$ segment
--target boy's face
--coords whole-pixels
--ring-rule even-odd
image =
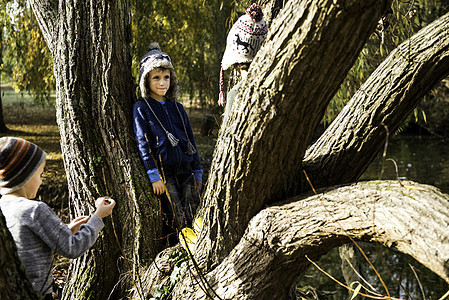
[[[150,96],[154,99],[160,102],[164,102],[164,97],[170,87],[170,69],[158,69],[151,70],[148,77],[148,83],[150,90]]]
[[[34,199],[40,186],[42,183],[41,175],[42,175],[45,165],[45,160],[39,167],[28,182],[23,186],[26,196],[26,198],[30,199]]]

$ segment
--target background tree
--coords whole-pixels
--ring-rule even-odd
[[[302,255],[310,244],[290,246],[293,241],[302,240],[303,235],[288,234],[285,241],[279,226],[296,230],[300,225],[286,215],[268,213],[262,209],[282,200],[289,202],[303,199],[305,205],[312,201],[298,196],[301,179],[301,164],[310,138],[324,114],[327,105],[334,95],[381,17],[390,6],[391,1],[367,0],[348,0],[343,3],[324,0],[318,3],[314,1],[288,1],[272,22],[266,42],[253,63],[232,112],[224,122],[224,129],[220,134],[212,166],[213,172],[207,186],[201,212],[204,222],[195,256],[213,289],[202,290],[190,276],[185,276],[175,290],[175,296],[204,298],[213,291],[231,297],[256,297],[273,286],[279,287],[279,299],[288,298],[285,287],[291,286],[294,276],[282,283],[264,281],[265,272],[279,259],[283,262],[274,274],[278,274],[297,264],[305,268],[308,264]],[[149,185],[139,161],[130,130],[130,107],[135,98],[134,80],[131,75],[129,6],[127,2],[98,1],[86,3],[62,1],[33,0],[31,4],[53,57],[56,75],[58,123],[61,130],[62,149],[69,182],[72,209],[79,214],[89,210],[96,195],[111,194],[118,202],[117,211],[94,249],[73,264],[71,278],[64,297],[106,299],[114,286],[118,295],[125,293],[115,285],[119,279],[109,268],[115,266],[120,256],[124,257],[123,269],[129,271],[136,287],[140,285],[139,268],[145,245],[153,257],[159,247],[154,236],[145,236],[157,232],[157,205],[145,191]],[[345,232],[335,232],[336,228],[329,228],[329,239],[318,240],[315,259],[337,244],[346,241]],[[435,245],[443,251],[433,257],[434,265],[427,264],[447,281],[446,248],[438,243],[445,240],[445,233],[441,231]],[[440,75],[447,74],[447,45],[443,42],[433,70]],[[447,201],[432,198],[426,202],[433,209],[433,201],[443,204],[431,212],[443,211],[442,222],[447,222]],[[382,230],[376,239],[386,244],[397,241],[399,236]],[[362,240],[365,225],[356,223],[352,237]],[[317,224],[332,224],[332,220],[321,214]],[[364,185],[349,189],[366,197]],[[247,277],[244,282],[254,283],[238,289],[244,273]],[[336,197],[327,207],[339,210]],[[253,264],[252,258],[272,258],[261,261],[265,264]],[[377,149],[363,149],[371,158]],[[407,111],[399,111],[395,118],[403,118]],[[249,259],[252,272],[244,272]],[[362,213],[371,213],[371,207],[363,207]],[[320,229],[319,225],[317,231],[304,235],[315,237]],[[425,235],[417,234],[417,241],[421,242]],[[369,221],[369,229],[379,225]],[[399,187],[399,195],[408,189]],[[275,237],[268,241],[263,234]],[[300,204],[295,211],[302,211]],[[375,189],[368,192],[375,195]]]
[[[12,87],[18,92],[22,93],[30,93],[37,102],[44,104],[48,104],[55,85],[54,80],[53,67],[51,55],[40,32],[39,27],[30,7],[27,5],[27,1],[15,0],[7,3],[4,7],[4,11],[7,17],[3,27],[5,33],[4,38],[5,53],[4,60],[3,71],[11,76]]]
[[[148,44],[153,41],[158,41],[165,52],[169,53],[174,63],[183,93],[190,96],[191,101],[199,102],[203,106],[211,103],[215,106],[215,100],[218,94],[218,78],[217,71],[225,45],[225,38],[227,31],[227,19],[236,15],[237,8],[243,5],[236,2],[206,1],[189,0],[185,1],[150,1],[132,0],[132,24],[134,38],[132,46],[133,60],[133,75],[138,78],[138,66],[140,59],[147,51]]]
[[[4,37],[4,29],[7,23],[8,18],[8,14],[6,12],[6,4],[4,1],[0,2],[0,27],[1,25],[0,34],[0,132],[7,132],[8,130],[4,118],[3,108],[2,97],[2,91],[1,84],[3,83],[2,79],[3,67],[3,59]]]

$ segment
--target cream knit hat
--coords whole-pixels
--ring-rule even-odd
[[[166,94],[166,97],[171,100],[179,97],[179,85],[177,77],[169,55],[161,51],[160,45],[156,42],[154,42],[149,44],[148,48],[148,52],[143,56],[140,62],[139,77],[139,85],[141,92],[142,97],[149,97],[150,91],[148,84],[147,79],[148,74],[153,70],[159,68],[170,69],[170,85],[169,89]]]
[[[268,32],[268,27],[263,17],[263,13],[261,7],[256,4],[252,4],[246,11],[245,15],[241,16],[235,23],[228,34],[226,48],[222,58],[220,77],[220,94],[219,105],[221,101],[224,105],[223,78],[223,71],[227,69],[234,64],[241,63],[251,63],[257,52],[260,48]]]

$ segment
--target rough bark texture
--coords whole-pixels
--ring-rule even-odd
[[[286,0],[262,0],[257,3],[263,8],[264,15],[264,19],[267,23],[270,26],[273,21],[277,16],[283,7],[284,7]]]
[[[306,198],[298,197],[290,199],[288,204],[274,206],[264,209],[252,219],[242,239],[223,262],[205,276],[212,288],[207,291],[211,294],[213,289],[221,299],[295,299],[293,292],[299,276],[304,273],[310,264],[307,258],[315,261],[332,249],[350,241],[350,238],[356,241],[377,242],[411,256],[437,274],[449,283],[449,233],[447,229],[449,225],[449,196],[432,187],[412,182],[382,181],[371,181],[330,189]],[[173,293],[173,299],[208,299],[198,278],[186,271]],[[153,274],[146,274],[153,278],[158,276],[157,268],[152,268]],[[155,263],[164,266],[163,255]]]
[[[6,225],[6,221],[0,209],[0,299],[16,300],[31,299],[40,299],[41,296],[33,289],[31,282],[27,279],[24,268],[18,256],[16,246],[12,237]]]
[[[132,131],[131,108],[135,98],[134,89],[135,85],[131,72],[130,42],[131,37],[129,1],[59,1],[40,1],[34,0],[32,6],[53,57],[57,93],[57,120],[61,134],[61,145],[69,186],[71,213],[75,215],[85,215],[93,212],[95,198],[104,195],[112,196],[117,202],[113,217],[105,219],[106,227],[93,248],[71,265],[71,276],[64,293],[65,299],[98,299],[117,298],[121,291],[117,284],[121,272],[128,272],[134,275],[142,253],[147,257],[154,257],[161,246],[157,241],[159,219],[157,202],[143,191],[150,190],[149,182],[139,159]],[[119,260],[122,255],[125,259]]]
[[[228,254],[240,239],[250,219],[265,206],[295,193],[298,180],[298,172],[308,141],[331,99],[362,48],[365,41],[373,31],[378,20],[390,1],[346,1],[340,2],[324,1],[289,1],[273,21],[264,45],[251,65],[248,77],[235,101],[231,114],[224,120],[211,167],[214,172],[210,175],[204,197],[202,213],[206,227],[201,236],[201,252],[197,254],[198,260],[210,265],[219,261]]]
[[[321,137],[307,150],[303,165],[313,184],[317,188],[356,181],[386,142],[387,132],[393,133],[426,94],[449,73],[449,13],[448,13],[420,31],[393,51],[388,57],[367,80]],[[304,182],[305,189],[309,188],[308,183]]]

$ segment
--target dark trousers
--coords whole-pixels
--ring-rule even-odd
[[[161,202],[163,217],[163,227],[164,235],[167,236],[169,245],[172,246],[178,242],[178,232],[185,227],[191,227],[198,203],[198,197],[194,196],[192,192],[193,180],[193,175],[190,169],[185,168],[170,168],[164,169],[164,173],[166,181],[166,185],[169,197],[165,194],[161,196]]]

